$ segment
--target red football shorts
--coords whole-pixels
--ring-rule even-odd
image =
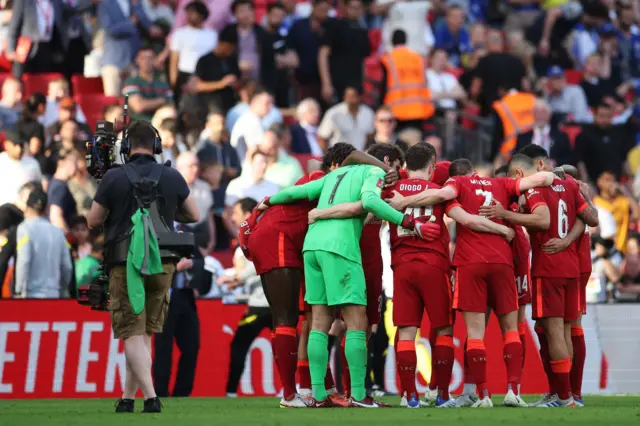
[[[586,293],[587,286],[592,272],[582,272],[580,275],[580,286],[579,290],[580,294],[580,308],[583,315],[587,314]]]
[[[534,320],[551,317],[560,317],[567,321],[573,321],[577,319],[580,311],[580,298],[578,286],[579,279],[575,278],[554,278],[534,277],[533,294],[533,303],[532,308]]]
[[[455,285],[455,292],[453,298],[453,308],[460,311],[485,313],[490,306],[499,317],[514,311],[518,310],[518,299],[513,268],[505,264],[489,264],[483,263],[458,266],[456,270]]]
[[[381,319],[382,297],[382,275],[383,273],[382,260],[380,257],[380,261],[372,261],[372,259],[366,259],[363,263],[363,268],[365,277],[367,296],[367,317],[370,325],[378,324]]]
[[[302,244],[298,244],[290,238],[284,233],[270,227],[263,226],[259,226],[253,231],[249,240],[248,247],[251,253],[254,265],[258,274],[261,275],[271,270],[281,268],[303,268],[302,257]]]
[[[449,281],[448,274],[435,266],[416,260],[397,265],[394,269],[393,322],[396,327],[420,326],[422,321],[423,313],[426,309],[432,328],[437,328],[453,324],[453,318],[451,306],[452,298],[451,285]]]
[[[531,288],[531,278],[529,265],[527,260],[527,262],[520,262],[515,266],[514,270],[516,282],[518,299],[518,305],[521,307],[532,303]]]

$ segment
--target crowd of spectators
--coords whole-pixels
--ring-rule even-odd
[[[127,95],[131,119],[150,120],[161,135],[163,151],[157,160],[171,163],[185,178],[199,205],[201,222],[192,226],[200,252],[230,266],[237,227],[232,219],[234,206],[246,199],[259,200],[295,183],[334,142],[346,141],[363,150],[374,143],[396,144],[402,149],[424,141],[435,145],[439,158],[471,157],[486,174],[505,161],[512,151],[532,143],[546,148],[555,164],[575,164],[582,179],[591,183],[602,226],[594,231],[594,302],[640,297],[640,237],[635,233],[640,217],[640,104],[640,2],[627,0],[319,0],[309,1],[283,0],[0,0],[0,68],[4,68],[0,101],[0,203],[15,203],[24,184],[37,181],[48,195],[47,218],[76,244],[78,259],[96,252],[101,243],[88,233],[84,220],[97,184],[88,174],[82,150],[98,119],[115,121],[118,133],[123,129],[121,95]],[[422,75],[410,77],[423,84],[429,107],[414,116],[397,108],[394,86],[399,74],[388,56],[397,50],[420,56]],[[526,111],[532,122],[517,129],[510,152],[503,149],[508,129],[495,105],[516,91],[536,96]]]

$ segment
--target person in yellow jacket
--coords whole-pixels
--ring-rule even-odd
[[[382,104],[390,109],[398,124],[397,128],[401,130],[408,127],[413,127],[421,129],[424,122],[433,116],[435,111],[431,92],[428,87],[425,71],[426,67],[422,56],[406,46],[407,38],[405,31],[399,29],[394,31],[392,38],[393,49],[382,57],[381,62],[383,73],[380,90]]]
[[[517,90],[513,88],[499,88],[500,98],[492,103],[492,108],[496,117],[492,151],[494,157],[497,153],[503,161],[507,161],[511,156],[516,146],[518,135],[530,131],[535,123],[534,108],[536,101],[535,95]]]

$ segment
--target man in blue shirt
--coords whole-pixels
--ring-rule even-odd
[[[436,42],[435,47],[445,50],[448,54],[450,64],[456,67],[461,67],[463,56],[471,50],[470,35],[464,26],[465,18],[465,13],[463,8],[459,4],[455,4],[447,9],[445,23],[436,28],[434,35]]]

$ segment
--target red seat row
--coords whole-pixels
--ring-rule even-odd
[[[24,86],[23,95],[25,99],[37,92],[47,94],[49,82],[65,77],[61,74],[57,73],[37,73],[31,74],[27,73],[22,76],[22,81]],[[103,87],[101,77],[89,78],[79,75],[73,75],[71,80],[72,90],[76,95],[97,94],[103,94]],[[13,75],[10,73],[0,73],[0,87],[6,79]]]

